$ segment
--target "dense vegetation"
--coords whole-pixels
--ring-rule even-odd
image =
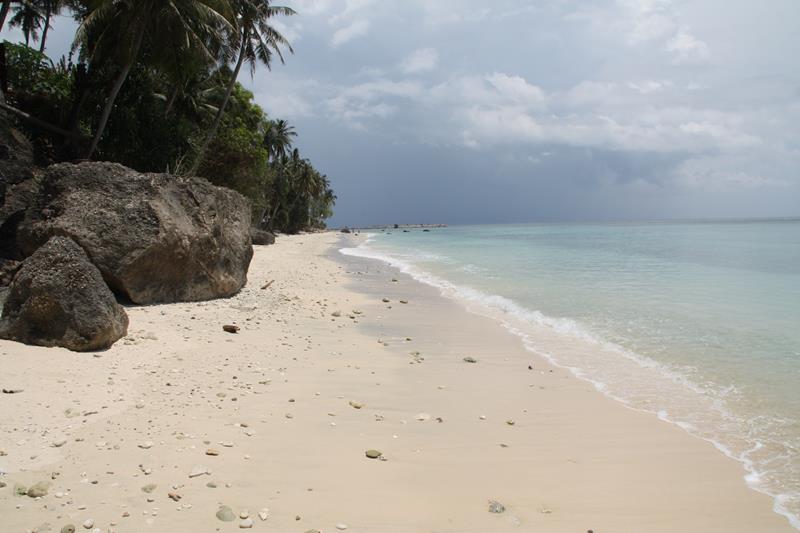
[[[40,164],[88,158],[119,162],[140,171],[200,175],[219,185],[230,187],[249,197],[253,205],[254,220],[263,228],[290,232],[322,227],[336,200],[327,178],[292,146],[296,132],[286,121],[269,117],[254,101],[254,96],[237,81],[245,66],[251,73],[259,66],[270,68],[275,58],[283,63],[285,54],[293,52],[288,42],[270,23],[273,17],[294,15],[293,9],[271,5],[270,0],[0,0],[0,26],[20,27],[25,44],[3,43],[0,58],[0,78],[4,100],[0,106],[17,118],[33,141]],[[71,54],[54,62],[46,54],[48,32],[56,15],[73,15],[79,24]]]

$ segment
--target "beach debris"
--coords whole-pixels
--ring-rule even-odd
[[[231,508],[227,506],[221,505],[216,513],[216,517],[221,521],[226,522],[230,522],[235,521],[236,517]]]
[[[234,334],[238,333],[240,329],[240,327],[235,325],[227,324],[223,326],[223,330],[226,332]]]
[[[23,389],[9,389],[3,388],[2,391],[2,393],[7,394],[17,394],[23,392]]]
[[[7,486],[6,482],[2,481],[0,481],[0,488],[5,488]]]
[[[193,467],[189,474],[189,478],[193,478],[201,476],[210,474],[210,470],[207,467],[203,466],[197,466]]]
[[[354,401],[348,401],[349,405],[355,409],[362,409],[364,406],[364,404]]]
[[[66,439],[61,439],[56,441],[55,441],[50,445],[53,447],[57,448],[61,447],[65,445],[67,441]]]
[[[320,531],[315,529],[312,529],[305,532],[306,533],[320,533]]]
[[[275,280],[271,280],[265,284],[261,287],[261,290],[263,290],[267,289],[273,284]]]
[[[431,419],[431,415],[427,413],[420,413],[416,415],[415,419],[419,421],[427,421]]]
[[[365,452],[366,457],[367,457],[371,459],[377,459],[381,457],[383,453],[379,451],[374,449],[370,449]]]
[[[74,525],[72,524],[67,524],[61,528],[60,533],[75,533],[76,529]]]
[[[473,364],[479,362],[474,357],[468,356],[466,357],[464,357],[463,360],[464,362]]]
[[[398,301],[402,304],[408,304],[408,300],[407,300],[402,299]]]
[[[83,524],[82,524],[85,529],[92,529],[94,525],[94,520],[90,518],[86,520],[85,520]]]
[[[493,500],[489,500],[488,505],[488,512],[498,514],[505,512],[506,509],[504,505],[497,501]]]
[[[384,303],[389,303],[390,301],[390,299],[388,298],[383,298],[382,301]]]
[[[261,521],[265,521],[268,519],[269,515],[269,509],[265,508],[260,511],[259,511],[258,515]]]
[[[205,455],[210,456],[217,456],[221,453],[219,451],[215,449],[210,448],[206,450]]]
[[[175,492],[169,492],[168,495],[168,497],[172,500],[176,502],[180,500],[182,497],[181,495]]]
[[[154,445],[155,444],[151,441],[145,441],[147,442],[140,443],[138,446],[139,448],[144,449],[149,449],[153,447]]]
[[[48,492],[50,484],[47,482],[39,482],[29,487],[26,493],[28,497],[35,498],[40,498],[45,496]]]
[[[507,420],[506,419],[506,424],[510,426],[514,426],[515,425],[515,421],[511,419]]]
[[[337,311],[339,310],[332,312],[331,315],[332,316],[336,318],[342,317],[340,316],[342,315],[341,311]]]

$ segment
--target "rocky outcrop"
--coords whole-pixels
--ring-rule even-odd
[[[250,207],[246,199],[234,191],[212,185],[202,178],[183,178],[165,174],[142,174],[117,164],[88,162],[79,164],[64,163],[48,167],[44,172],[35,205],[28,210],[17,231],[17,240],[26,256],[54,235],[68,236],[83,248],[112,290],[138,304],[204,300],[234,295],[246,282],[246,275],[252,255],[250,231]]]
[[[36,185],[33,175],[34,164],[33,147],[26,137],[18,130],[12,126],[5,113],[0,110],[0,258],[13,259],[21,259],[16,248],[16,230],[35,194]]]
[[[275,243],[275,235],[268,231],[263,230],[256,228],[251,228],[250,232],[253,245],[271,245]]]
[[[64,237],[53,237],[22,263],[11,284],[0,319],[0,338],[41,346],[60,346],[75,351],[85,351],[105,349],[127,333],[128,317],[105,283],[99,271],[89,260],[86,254],[74,241]]]

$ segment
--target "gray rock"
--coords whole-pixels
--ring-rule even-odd
[[[250,233],[253,245],[271,245],[275,243],[275,235],[268,231],[263,230],[256,228],[251,228]]]
[[[13,281],[0,318],[0,338],[41,346],[60,346],[75,351],[84,351],[106,349],[127,333],[128,318],[124,310],[116,301],[97,268],[89,262],[87,255],[74,241],[64,237],[53,237],[24,262]]]
[[[87,162],[78,164],[63,163],[49,167],[44,173],[36,204],[27,211],[17,233],[25,254],[30,254],[53,235],[67,235],[80,245],[100,271],[111,289],[138,304],[204,300],[232,296],[244,286],[252,252],[250,229],[250,207],[246,198],[231,190],[215,186],[201,178],[186,178],[163,174],[141,174],[118,164]]]
[[[494,500],[489,500],[488,507],[488,512],[493,513],[499,514],[505,512],[506,508],[500,503]]]
[[[236,520],[236,516],[230,507],[223,505],[219,507],[217,513],[216,511],[216,516],[220,521],[229,522]]]

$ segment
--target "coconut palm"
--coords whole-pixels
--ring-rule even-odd
[[[43,12],[44,10],[44,19],[43,28],[40,45],[40,52],[44,53],[46,46],[47,37],[50,26],[51,17],[59,15],[65,4],[64,0],[37,0]]]
[[[264,134],[264,145],[273,161],[282,155],[289,153],[293,143],[292,138],[298,136],[293,126],[290,126],[286,120],[278,119],[267,123]]]
[[[102,136],[116,99],[145,42],[150,45],[148,49],[155,55],[176,53],[175,48],[159,46],[167,37],[174,43],[179,43],[179,50],[191,48],[201,50],[211,56],[207,43],[216,35],[221,37],[221,30],[232,28],[233,13],[227,0],[87,0],[87,12],[77,31],[74,46],[79,47],[92,59],[110,60],[121,67],[105,104],[86,158],[93,155]]]
[[[258,61],[269,69],[275,54],[283,64],[284,58],[280,47],[284,46],[292,54],[293,49],[284,36],[268,23],[271,18],[279,15],[290,16],[296,13],[292,8],[271,5],[270,0],[232,0],[236,13],[238,28],[229,35],[229,56],[236,50],[236,64],[228,84],[225,95],[208,133],[188,174],[196,174],[203,160],[205,153],[216,134],[243,64],[247,62],[250,66],[252,76]]]
[[[0,32],[4,29],[6,19],[7,19],[12,4],[12,0],[2,0],[2,3],[0,5]]]
[[[21,0],[18,5],[14,7],[14,12],[9,22],[10,28],[19,27],[23,34],[26,46],[30,46],[31,39],[35,43],[39,37],[39,30],[42,28],[44,16],[40,7],[37,3],[32,0]]]

